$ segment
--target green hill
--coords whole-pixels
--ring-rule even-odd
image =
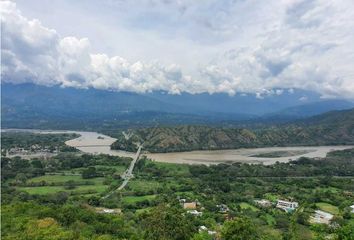
[[[144,143],[144,149],[150,152],[167,152],[197,150],[245,148],[255,147],[278,146],[313,145],[329,145],[350,144],[354,144],[354,109],[349,110],[335,111],[316,116],[308,119],[281,126],[259,129],[255,130],[240,128],[223,128],[204,126],[191,126],[161,127],[129,130],[124,134],[122,133],[118,135],[118,141],[112,145],[112,149],[119,149],[131,151],[136,151],[138,143]]]

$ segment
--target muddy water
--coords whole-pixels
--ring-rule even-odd
[[[325,157],[328,152],[335,150],[341,150],[351,148],[353,148],[354,146],[313,146],[309,147],[275,147],[257,148],[207,151],[209,150],[184,152],[164,153],[145,153],[146,156],[156,161],[162,162],[196,164],[212,164],[236,162],[258,163],[269,164],[273,164],[278,161],[281,162],[287,162],[291,160],[294,160],[302,156],[314,158],[317,157]],[[61,133],[75,133],[81,135],[78,138],[67,141],[66,144],[76,148],[86,153],[98,154],[100,153],[118,156],[123,156],[132,157],[136,154],[124,151],[111,150],[110,146],[116,139],[96,132],[66,131],[20,130],[15,129],[17,130],[4,130],[7,131],[28,131],[36,133],[50,134]],[[255,155],[273,152],[279,152],[277,151],[301,152],[301,154],[292,156],[272,158],[254,157]]]

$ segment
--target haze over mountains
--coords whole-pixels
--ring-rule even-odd
[[[58,128],[61,123],[70,128],[77,128],[76,124],[91,123],[99,124],[116,121],[127,124],[152,125],[157,123],[168,124],[189,124],[214,123],[224,121],[265,121],[269,120],[284,121],[299,119],[334,110],[348,109],[354,107],[353,101],[337,99],[321,99],[318,93],[302,90],[278,89],[278,94],[269,95],[262,98],[249,94],[239,94],[232,96],[225,94],[195,94],[183,93],[179,95],[172,95],[161,91],[142,94],[127,92],[117,92],[104,90],[90,89],[62,88],[58,86],[49,87],[32,84],[2,84],[2,108],[1,108],[3,127],[39,127],[52,126],[54,122]]]

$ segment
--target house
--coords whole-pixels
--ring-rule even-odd
[[[354,213],[354,204],[350,206],[351,210],[351,213]]]
[[[179,199],[180,204],[181,203],[185,203],[186,201],[186,199],[182,198],[183,199]]]
[[[203,213],[196,210],[188,210],[187,213],[188,213],[195,216],[201,216],[202,214]]]
[[[255,200],[254,202],[258,205],[262,207],[271,207],[272,205],[272,204],[269,200],[263,199],[259,200]]]
[[[224,213],[230,212],[229,211],[229,210],[228,206],[224,204],[219,204],[221,205],[217,205],[215,206],[219,208],[219,212]]]
[[[209,229],[207,227],[203,225],[204,226],[200,226],[199,228],[199,232],[206,231]]]
[[[196,209],[197,207],[197,202],[184,202],[183,204],[183,208],[186,209]]]
[[[333,215],[327,212],[322,211],[317,209],[312,217],[311,215],[310,222],[315,223],[321,224],[325,224],[329,225],[331,220],[333,219]]]
[[[293,202],[282,200],[278,200],[277,203],[276,207],[285,211],[286,212],[291,212],[295,210],[299,206],[297,202]]]
[[[217,232],[216,231],[208,230],[209,229],[205,226],[200,226],[199,228],[199,232],[204,232],[204,231],[208,233],[208,235],[215,235]]]

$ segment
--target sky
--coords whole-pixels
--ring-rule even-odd
[[[59,85],[67,87],[107,89],[118,91],[130,91],[139,93],[162,90],[172,94],[188,93],[226,93],[230,95],[252,93],[258,96],[273,94],[282,94],[283,90],[297,88],[318,92],[325,98],[343,98],[354,99],[354,0],[203,0],[99,0],[76,1],[64,0],[19,0],[17,1],[0,1],[1,21],[1,76],[3,82],[21,83],[28,82],[44,85]]]

